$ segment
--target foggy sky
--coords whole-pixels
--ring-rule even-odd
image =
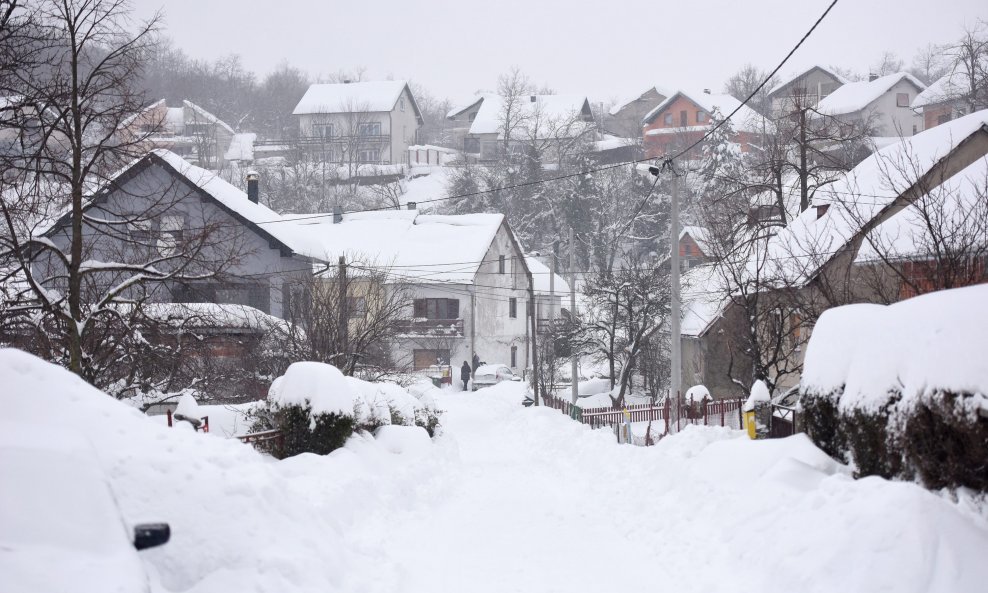
[[[669,87],[722,89],[724,80],[748,61],[764,69],[774,67],[823,11],[830,0],[711,0],[673,3],[654,0],[572,1],[519,0],[457,1],[432,0],[132,0],[138,17],[145,18],[159,8],[165,13],[164,32],[191,57],[212,59],[233,53],[242,55],[245,66],[263,76],[284,60],[317,76],[361,66],[367,69],[366,79],[390,77],[415,80],[437,97],[466,98],[479,89],[493,89],[498,75],[516,64],[538,84],[546,84],[557,92],[588,94],[593,101],[607,101],[633,95],[653,84]],[[908,64],[918,46],[955,39],[963,26],[988,17],[988,3],[983,0],[842,0],[783,70],[782,74],[817,63],[847,66],[863,73],[887,50],[897,52]]]

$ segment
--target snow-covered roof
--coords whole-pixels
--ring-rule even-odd
[[[233,135],[230,145],[224,156],[225,160],[232,161],[252,161],[254,158],[254,144],[256,137],[256,133],[238,133]]]
[[[957,241],[963,241],[976,234],[983,224],[985,192],[988,179],[988,157],[982,157],[920,199],[927,200],[925,206],[928,210],[929,218],[924,218],[922,211],[915,206],[907,207],[871,231],[862,243],[855,261],[862,262],[879,260],[882,256],[894,259],[903,259],[913,257],[931,257],[935,238],[930,236],[927,224],[942,225],[947,246],[960,246],[951,244],[954,233],[958,233]]]
[[[520,97],[518,104],[521,122],[518,132],[521,136],[527,134],[529,120],[538,114],[546,128],[545,132],[550,132],[561,123],[567,123],[575,117],[579,117],[584,107],[589,105],[586,95],[533,95]],[[469,130],[469,134],[501,134],[502,124],[502,113],[504,106],[504,98],[498,95],[484,95],[483,101]],[[577,134],[583,131],[573,130]]]
[[[470,97],[470,98],[458,101],[453,103],[454,107],[451,108],[446,115],[447,118],[452,118],[469,109],[476,105],[485,99],[485,97],[492,96],[497,96],[489,93],[482,93]]]
[[[767,277],[784,277],[790,282],[803,283],[813,278],[830,259],[858,234],[863,224],[868,224],[894,202],[919,179],[943,161],[964,141],[977,134],[988,134],[988,110],[983,110],[927,130],[874,153],[839,180],[817,191],[814,206],[829,206],[820,217],[816,208],[810,208],[799,215],[769,241],[762,256],[772,269],[762,273]]]
[[[734,129],[739,131],[758,132],[772,128],[771,122],[746,105],[742,105],[741,101],[728,94],[712,94],[704,92],[688,92],[680,90],[668,96],[665,100],[643,117],[643,125],[647,125],[653,121],[679,97],[682,96],[700,107],[709,114],[719,112],[721,117],[726,117],[733,111],[739,107],[738,111],[731,119],[731,123]],[[699,127],[706,129],[705,125]]]
[[[707,329],[722,313],[728,302],[728,293],[723,284],[723,279],[715,264],[707,264],[692,267],[683,273],[681,278],[682,292],[682,317],[680,329],[681,335],[691,337],[700,337]]]
[[[845,84],[820,101],[816,107],[818,112],[829,115],[839,115],[855,113],[866,108],[886,93],[901,81],[905,80],[911,83],[920,91],[926,88],[924,84],[912,75],[905,72],[901,72],[881,77],[874,80],[854,82]]]
[[[649,93],[653,91],[660,95],[663,99],[671,95],[673,91],[665,87],[659,85],[655,85],[646,89],[637,95],[632,97],[628,97],[617,103],[608,111],[611,116],[616,115],[623,109],[632,103],[642,98]]]
[[[829,75],[842,84],[846,84],[850,83],[847,79],[828,68],[820,65],[814,65],[802,71],[791,75],[780,82],[768,92],[768,96],[772,96],[794,82],[805,77],[815,70],[821,71]]]
[[[388,269],[394,282],[471,284],[499,229],[504,222],[504,216],[499,214],[437,215],[420,214],[417,210],[393,210],[376,212],[344,213],[342,222],[333,224],[333,215],[321,216],[305,215],[285,216],[297,234],[309,237],[317,244],[313,257],[329,262],[336,262],[341,255],[358,265]]]
[[[208,112],[204,109],[188,100],[183,100],[183,107],[190,109],[193,113],[193,120],[196,121],[200,120],[218,125],[231,134],[235,131],[227,124],[214,115]]]
[[[550,290],[550,281],[551,269],[534,256],[525,256],[525,262],[533,278],[533,287],[536,292],[548,294]],[[554,294],[568,297],[570,290],[568,282],[560,275],[556,273],[554,284]]]
[[[917,95],[910,106],[914,109],[919,109],[929,105],[933,105],[953,100],[963,96],[967,93],[968,85],[965,73],[959,70],[954,70],[933,82],[924,90]]]
[[[286,325],[284,320],[265,313],[253,307],[235,304],[197,303],[144,303],[143,308],[146,316],[168,325],[189,328],[226,328],[265,331]]]
[[[293,115],[327,113],[342,113],[387,112],[392,111],[407,83],[401,79],[396,81],[375,81],[323,84],[311,84],[293,111]]]

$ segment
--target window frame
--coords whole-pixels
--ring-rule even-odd
[[[508,314],[509,318],[516,319],[517,317],[517,297],[509,297],[508,303],[509,305],[508,310],[509,308]]]
[[[502,275],[506,273],[506,257],[503,255],[499,255],[498,264],[498,274]]]
[[[908,108],[910,104],[909,93],[905,92],[896,92],[896,107],[904,107]]]

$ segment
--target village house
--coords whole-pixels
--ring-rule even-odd
[[[766,232],[748,266],[723,268],[717,262],[693,267],[683,275],[682,369],[683,391],[696,384],[705,384],[716,397],[744,392],[743,383],[751,381],[751,361],[744,356],[744,343],[734,338],[750,322],[738,299],[737,272],[747,270],[746,293],[756,290],[766,307],[776,308],[790,334],[785,336],[783,348],[791,348],[784,366],[799,369],[811,328],[800,318],[807,314],[818,315],[829,307],[856,302],[890,303],[930,290],[988,282],[988,266],[983,221],[988,195],[988,109],[957,119],[877,151],[840,179],[818,191],[812,205],[779,230]],[[947,237],[930,236],[929,222],[913,204],[924,199],[938,222],[936,232],[951,235]],[[779,392],[795,386],[800,375],[794,373],[771,378]],[[936,253],[949,247],[950,255]]]
[[[768,94],[771,104],[771,114],[773,118],[781,117],[802,109],[815,107],[819,102],[827,97],[848,81],[828,68],[819,65],[815,65],[805,70],[784,80],[771,89]]]
[[[409,146],[417,144],[418,131],[423,122],[422,115],[406,81],[367,81],[311,85],[293,110],[293,115],[297,117],[299,136],[297,141],[304,149],[320,156],[325,162],[370,164],[381,165],[406,163]]]
[[[681,266],[684,271],[709,261],[713,252],[708,243],[708,233],[705,228],[697,226],[686,226],[681,229],[679,240],[679,251]]]
[[[924,130],[943,124],[970,112],[970,105],[968,99],[970,92],[970,86],[966,73],[955,69],[932,83],[915,97],[911,105],[913,110],[922,116]]]
[[[252,161],[252,144],[255,137],[254,133],[237,133],[228,124],[191,101],[183,100],[181,106],[169,107],[165,99],[161,99],[123,122],[118,130],[118,134],[129,141],[141,140],[147,150],[162,149],[178,155],[190,163],[209,169],[222,169],[227,161]]]
[[[851,82],[841,86],[819,101],[813,115],[817,117],[834,117],[842,121],[866,124],[879,147],[885,145],[881,138],[895,138],[913,135],[922,130],[923,122],[910,107],[916,96],[927,87],[911,74],[901,72],[880,77],[873,76],[867,81]]]
[[[649,88],[635,97],[627,98],[615,104],[608,112],[609,117],[605,121],[604,128],[607,133],[620,137],[641,139],[642,121],[646,115],[665,100],[673,92],[663,87],[656,85]]]
[[[451,132],[457,147],[462,149],[465,156],[474,162],[491,162],[501,155],[506,143],[510,152],[520,146],[542,146],[552,157],[581,139],[593,140],[596,121],[587,97],[583,95],[533,95],[514,98],[511,135],[505,143],[505,128],[504,115],[506,111],[505,98],[495,94],[484,94],[476,97],[467,104],[453,109],[446,115],[452,126]]]
[[[538,332],[549,328],[548,324],[550,319],[561,320],[572,320],[572,315],[570,309],[570,283],[559,274],[552,274],[550,266],[546,265],[538,255],[529,254],[525,258],[526,264],[532,274],[535,300],[537,326]]]
[[[715,125],[719,118],[726,118],[734,109],[739,111],[730,119],[734,134],[734,141],[739,144],[743,152],[749,151],[753,145],[757,145],[760,137],[772,131],[772,123],[730,95],[710,93],[708,89],[701,92],[688,92],[680,90],[674,93],[644,116],[642,120],[645,156],[649,158],[661,158],[686,148],[698,140]],[[684,158],[699,158],[700,152],[698,147]]]

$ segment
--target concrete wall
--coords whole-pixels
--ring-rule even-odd
[[[640,138],[642,133],[642,121],[645,115],[664,101],[666,97],[657,92],[653,87],[638,98],[621,108],[616,114],[606,116],[604,128],[606,132],[619,136],[629,138]]]
[[[920,91],[910,82],[904,79],[898,82],[887,92],[867,107],[866,112],[875,116],[876,136],[910,136],[923,130],[923,118],[908,106]],[[905,93],[908,97],[904,107],[897,106],[897,93]]]

